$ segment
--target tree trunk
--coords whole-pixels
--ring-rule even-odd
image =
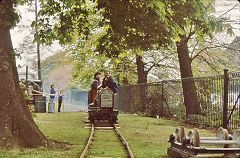
[[[136,61],[137,69],[138,79],[138,83],[147,83],[147,73],[148,72],[144,71],[144,63],[142,57],[143,56],[136,55]]]
[[[184,98],[184,102],[186,109],[186,113],[187,117],[189,114],[201,114],[200,104],[199,103],[196,90],[196,87],[193,79],[185,79],[183,80],[182,81],[182,85]],[[193,77],[190,58],[189,55],[189,53],[187,45],[187,39],[185,36],[181,36],[181,41],[177,43],[177,50],[179,62],[180,66],[181,78],[184,78]]]
[[[137,72],[138,76],[138,81],[139,85],[138,86],[140,96],[138,97],[140,97],[141,107],[141,111],[144,112],[145,112],[147,103],[146,88],[148,87],[146,86],[147,80],[147,74],[145,70],[144,72],[144,63],[142,57],[143,56],[136,55]]]
[[[127,77],[123,77],[122,83],[124,84],[122,85],[128,85],[129,83],[128,82],[128,78]]]
[[[18,81],[16,65],[15,60],[10,33],[10,27],[5,27],[4,25],[0,25],[0,36],[1,34],[0,43],[0,75],[1,77],[0,88],[1,89],[0,96],[0,147],[6,148],[16,146],[26,147],[30,147],[47,146],[49,142],[47,139],[38,128],[34,122],[27,106],[26,102],[20,89]],[[5,13],[10,13],[13,9],[13,4],[9,1],[0,1],[0,6],[5,4],[4,8],[7,8]],[[2,16],[0,12],[0,21],[4,19],[10,14]]]

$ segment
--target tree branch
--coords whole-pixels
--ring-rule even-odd
[[[191,36],[195,34],[195,31],[192,31],[192,25],[191,25],[189,34],[186,39],[186,41],[190,41],[188,40],[192,37]]]
[[[235,5],[230,9],[218,17],[216,18],[219,19],[220,18],[231,11],[232,10],[240,4],[238,3]]]

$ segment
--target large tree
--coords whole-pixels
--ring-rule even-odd
[[[183,0],[133,0],[98,0],[80,1],[61,0],[59,1],[50,1],[42,3],[42,11],[40,11],[41,18],[39,24],[41,28],[39,37],[46,43],[51,43],[52,40],[58,39],[61,43],[72,42],[74,38],[84,38],[92,32],[89,30],[98,31],[98,29],[107,28],[104,34],[98,40],[98,45],[96,51],[108,57],[116,57],[124,50],[133,50],[148,51],[157,48],[171,46],[175,46],[179,61],[181,76],[183,78],[191,78],[193,77],[188,47],[188,41],[193,35],[197,38],[202,39],[207,36],[211,36],[213,32],[219,28],[218,20],[210,16],[210,11],[213,11],[213,0],[193,0],[189,1]],[[200,114],[201,112],[199,103],[197,97],[196,88],[193,79],[185,79],[182,83],[184,98],[187,114]],[[146,76],[143,65],[142,57],[137,52],[136,57],[136,63],[138,68],[139,82],[146,82]],[[98,22],[93,25],[89,17],[95,13],[99,13]],[[52,23],[48,22],[53,19]],[[90,9],[88,6],[92,6]]]
[[[135,1],[118,1],[110,0],[108,1],[102,0],[97,3],[106,10],[104,16],[108,19],[110,19],[110,25],[114,33],[115,39],[121,39],[121,41],[125,42],[128,48],[146,50],[151,49],[154,47],[162,47],[168,45],[175,45],[180,67],[181,78],[189,78],[182,80],[182,84],[184,97],[184,101],[186,108],[187,114],[200,114],[201,112],[197,96],[196,89],[193,79],[190,79],[193,77],[190,56],[189,58],[188,41],[194,34],[196,38],[204,39],[202,38],[206,36],[211,36],[212,32],[218,29],[221,23],[217,23],[217,19],[210,16],[209,12],[213,11],[212,2],[214,1],[198,0],[187,1],[183,0],[175,1],[176,0],[160,1],[147,1],[143,0]],[[141,58],[137,61],[141,64]]]
[[[19,87],[18,78],[15,60],[15,56],[14,52],[10,33],[10,29],[15,26],[19,19],[19,17],[16,13],[14,6],[23,1],[7,0],[0,0],[0,36],[1,34],[0,43],[0,74],[1,78],[0,87],[1,90],[0,97],[0,147],[8,147],[17,146],[28,147],[47,146],[49,143],[48,139],[42,133],[35,124],[22,93]]]

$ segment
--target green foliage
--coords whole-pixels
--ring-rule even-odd
[[[134,72],[132,62],[127,58],[126,57],[122,59],[120,58],[116,59],[114,58],[109,59],[97,54],[82,53],[80,49],[80,51],[75,57],[78,56],[78,60],[74,61],[73,76],[73,84],[79,85],[83,88],[88,89],[90,86],[94,75],[97,71],[102,73],[102,78],[103,76],[103,72],[105,69],[109,69],[111,71],[111,75],[115,77],[115,79],[119,84],[130,83],[136,83],[136,75]]]
[[[94,74],[96,71],[102,72],[106,69],[112,70],[111,71],[111,75],[114,76],[115,80],[117,80],[119,84],[123,84],[126,82],[131,83],[135,83],[136,81],[136,76],[134,68],[135,68],[135,65],[133,61],[134,56],[129,53],[124,52],[120,53],[118,58],[113,58],[107,57],[107,55],[100,54],[100,53],[95,51],[98,43],[98,39],[101,35],[105,33],[105,29],[101,30],[99,30],[99,32],[91,34],[91,35],[87,41],[85,40],[78,40],[75,44],[69,45],[67,49],[69,60],[68,62],[73,64],[74,65],[73,72],[73,84],[77,85],[81,85],[82,88],[87,89],[88,89],[91,84]]]
[[[164,1],[159,0],[151,1],[140,0],[138,1],[117,1],[101,0],[90,2],[92,1],[50,1],[42,1],[41,5],[41,9],[39,13],[40,17],[39,21],[37,25],[40,29],[39,36],[35,38],[45,43],[50,44],[54,40],[59,40],[62,44],[64,43],[73,42],[74,39],[85,38],[91,33],[90,30],[94,28],[107,28],[105,32],[98,40],[99,44],[97,46],[96,50],[101,53],[111,56],[119,55],[122,49],[132,49],[139,48],[142,50],[148,50],[154,47],[159,47],[166,46],[176,41],[180,40],[179,35],[183,35],[190,31],[194,32],[201,37],[205,35],[211,36],[212,32],[220,28],[220,24],[218,24],[217,20],[207,14],[212,10],[212,1],[200,1],[196,0],[188,1],[183,0],[177,1],[172,0]],[[98,20],[93,22],[92,16],[97,13]]]
[[[0,28],[6,28],[10,29],[16,26],[19,21],[20,21],[21,17],[21,15],[19,15],[16,9],[18,5],[30,4],[33,0],[1,0],[0,3]]]
[[[133,49],[135,48],[139,48],[143,50],[148,50],[151,46],[156,45],[163,46],[171,42],[170,41],[169,36],[173,36],[175,32],[173,30],[170,26],[174,22],[167,18],[170,14],[168,10],[167,11],[165,7],[168,5],[168,1],[144,1],[142,0],[125,2],[127,1],[108,1],[100,0],[97,5],[105,10],[103,15],[106,20],[105,22],[111,26],[111,32],[108,32],[109,36],[111,36],[114,41],[110,42],[121,44],[126,44],[127,48]]]
[[[211,114],[209,116],[208,114],[204,116],[202,115],[190,115],[186,121],[185,122],[185,123],[196,126],[199,128],[205,128],[205,129],[210,127],[213,128],[219,128],[217,127],[221,126],[222,115],[219,115],[217,118],[216,116],[213,120]],[[216,125],[215,126],[213,125],[215,121]]]
[[[22,83],[19,84],[19,85],[21,89],[24,96],[25,101],[26,100],[30,100],[32,98],[27,94],[26,90],[26,86]],[[33,118],[37,117],[37,114],[36,116],[34,105],[29,105],[31,104],[27,105],[31,114]]]
[[[16,1],[8,0],[2,0],[0,3],[0,28],[12,28],[19,22],[20,18],[20,17],[17,13],[14,7],[12,6],[17,5],[17,2]]]
[[[28,105],[29,110],[32,116],[32,118],[36,118],[37,116],[37,114],[36,114],[34,105]]]
[[[41,9],[39,13],[39,19],[37,26],[39,29],[39,34],[35,36],[35,40],[40,40],[42,43],[51,44],[53,40],[59,40],[61,44],[74,44],[76,49],[83,51],[79,54],[72,52],[74,57],[74,61],[79,60],[75,67],[74,79],[81,80],[85,83],[90,83],[89,79],[96,70],[100,70],[109,67],[113,70],[121,68],[125,69],[131,65],[131,69],[128,69],[131,73],[126,73],[131,75],[133,71],[135,64],[130,64],[124,67],[119,66],[119,61],[122,61],[121,54],[128,54],[128,59],[124,57],[124,66],[126,63],[133,63],[133,53],[166,47],[179,41],[185,37],[188,39],[195,34],[195,39],[202,40],[207,36],[212,37],[213,31],[222,31],[224,27],[221,19],[215,18],[209,14],[214,11],[213,1],[200,0],[194,0],[190,1],[182,0],[177,1],[173,0],[162,1],[162,0],[147,1],[143,0],[135,1],[112,1],[106,0],[90,1],[55,1],[50,0],[46,1],[41,1]],[[98,65],[94,64],[90,67],[85,68],[89,61],[92,63],[96,62]],[[91,56],[86,61],[84,55]],[[86,71],[89,73],[84,75],[82,71]],[[115,74],[120,77],[124,75]],[[116,57],[120,58],[115,60]],[[82,72],[76,72],[80,70]]]
[[[37,22],[37,27],[39,31],[35,36],[35,40],[39,41],[45,44],[52,44],[52,40],[59,40],[60,44],[69,43],[73,42],[75,39],[75,37],[79,37],[84,38],[90,33],[91,27],[89,20],[89,16],[95,13],[91,13],[91,8],[87,7],[92,3],[84,1],[78,1],[64,0],[58,1],[50,0],[46,1],[42,0],[40,6],[42,8],[39,12],[39,19]],[[35,26],[36,22],[32,22],[32,26]]]
[[[165,46],[180,40],[180,35],[186,35],[192,33],[198,34],[198,38],[202,38],[206,35],[211,37],[213,31],[221,30],[222,27],[220,22],[215,18],[209,15],[209,11],[213,11],[212,2],[214,1],[197,1],[199,0],[185,1],[184,0],[176,1],[170,0],[166,1],[162,1],[158,0],[154,1],[146,1],[142,0],[125,2],[126,1],[108,1],[102,0],[98,1],[98,7],[105,9],[105,13],[103,15],[106,20],[106,24],[110,24],[112,30],[107,33],[111,38],[111,43],[116,43],[125,44],[129,49],[139,48],[143,50],[147,50],[157,46],[158,47]]]
[[[107,61],[107,59],[100,56],[99,56],[96,58],[91,58],[91,56],[85,56],[83,59],[76,63],[74,68],[73,70],[73,74],[74,84],[81,85],[83,88],[88,89],[91,84],[94,75],[97,71],[102,72],[109,67],[104,65]],[[99,57],[101,58],[98,58]]]
[[[101,71],[106,68],[110,69],[115,72],[114,76],[119,78],[119,82],[127,79],[129,84],[136,82],[136,66],[134,63],[134,55],[144,50],[148,51],[154,49],[158,49],[161,47],[166,47],[181,40],[184,37],[189,38],[195,35],[194,38],[201,41],[207,36],[211,37],[214,31],[219,32],[228,27],[223,25],[222,19],[217,19],[209,14],[214,11],[213,1],[199,0],[188,1],[184,0],[177,1],[171,0],[164,1],[160,0],[148,1],[143,0],[135,1],[112,1],[106,0],[90,1],[77,1],[63,0],[57,1],[50,0],[46,1],[41,1],[41,9],[39,12],[39,19],[36,26],[40,32],[34,36],[36,40],[46,44],[51,44],[53,40],[59,40],[61,44],[68,44],[74,47],[67,52],[72,54],[70,57],[75,66],[73,75],[77,85],[81,81],[85,88],[91,83],[90,79],[97,70]],[[202,61],[207,59],[197,58]],[[166,51],[161,53],[166,54]]]
[[[124,53],[119,54],[118,58],[115,58],[113,59],[112,68],[113,66],[112,71],[113,71],[115,76],[118,78],[120,85],[124,85],[133,84],[137,83],[136,63],[134,61],[135,56],[133,54],[122,52]]]

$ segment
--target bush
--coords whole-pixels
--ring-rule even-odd
[[[27,103],[29,103],[29,100],[31,100],[31,98],[28,94],[25,86],[23,83],[21,83],[19,84],[22,91],[24,97]],[[30,104],[28,104],[28,107],[31,114],[33,118],[37,117],[36,113],[35,115],[35,110],[34,105]]]

